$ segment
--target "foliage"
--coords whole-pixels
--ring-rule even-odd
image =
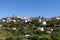
[[[57,20],[53,20],[47,21],[47,25],[42,25],[42,24],[38,22],[38,19],[41,17],[36,17],[38,18],[32,18],[32,21],[31,22],[33,23],[29,24],[29,22],[27,23],[16,22],[12,22],[8,23],[4,22],[0,23],[4,26],[0,28],[0,40],[60,40],[60,29],[54,25],[59,25],[60,23],[60,21],[59,20],[55,21]],[[40,31],[35,31],[38,27],[42,27],[41,26],[45,28],[48,28],[45,26],[49,26],[54,29],[53,32],[53,34],[46,34],[46,32],[44,32],[46,31],[42,32],[39,30]],[[23,37],[27,34],[28,34],[31,36],[28,38]],[[12,28],[16,28],[16,30],[12,30]]]

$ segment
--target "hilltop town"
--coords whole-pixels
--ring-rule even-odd
[[[0,40],[59,40],[60,38],[60,33],[59,35],[60,31],[60,16],[53,17],[49,18],[39,16],[37,17],[24,17],[18,16],[12,15],[14,16],[10,16],[3,18],[0,19]],[[57,35],[57,36],[56,37],[56,35]]]

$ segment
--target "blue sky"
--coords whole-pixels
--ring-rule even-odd
[[[17,16],[23,16],[28,17],[35,16],[33,17],[40,16],[49,17],[56,16],[60,16],[60,0],[0,0],[0,18],[4,17],[11,16],[14,14]]]

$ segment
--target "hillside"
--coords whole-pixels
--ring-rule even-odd
[[[16,16],[12,15],[14,16],[11,16],[3,18],[0,19],[0,40],[60,40],[60,16],[48,18],[44,17],[39,17],[41,16],[35,17],[28,17],[30,18],[26,17]]]

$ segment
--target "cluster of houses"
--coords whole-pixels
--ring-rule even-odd
[[[1,18],[0,21],[0,26],[2,26],[1,23],[4,22],[2,23],[6,22],[4,23],[15,22],[20,22],[24,23],[32,22],[32,17],[28,18],[29,17],[24,17],[18,16],[12,15],[14,16],[10,16],[5,18]],[[60,20],[60,16],[56,16],[58,17],[47,18],[43,17],[39,17],[37,21],[40,23],[44,24],[42,25],[47,25],[47,21],[52,20],[50,19]],[[33,18],[34,18],[34,17],[33,16]],[[32,23],[30,23],[30,24],[31,24]]]
[[[0,23],[5,22],[7,23],[12,22],[24,22],[22,23],[26,22],[25,23],[32,21],[32,18],[24,17],[16,16],[12,15],[14,16],[10,16],[5,18],[0,19]],[[38,21],[41,22],[42,22],[42,24],[46,25],[46,18],[39,18]]]
[[[5,18],[1,18],[0,21],[0,26],[3,26],[1,25],[2,21],[3,23],[16,22],[28,23],[28,21],[30,25],[32,21],[32,17],[28,18],[29,17],[24,17],[18,16],[12,15],[14,16],[10,16]],[[56,16],[58,17],[47,18],[43,17],[39,17],[37,21],[40,23],[44,24],[42,25],[47,25],[47,21],[54,19],[55,20],[60,20],[60,16]],[[35,18],[34,16],[33,18]]]

